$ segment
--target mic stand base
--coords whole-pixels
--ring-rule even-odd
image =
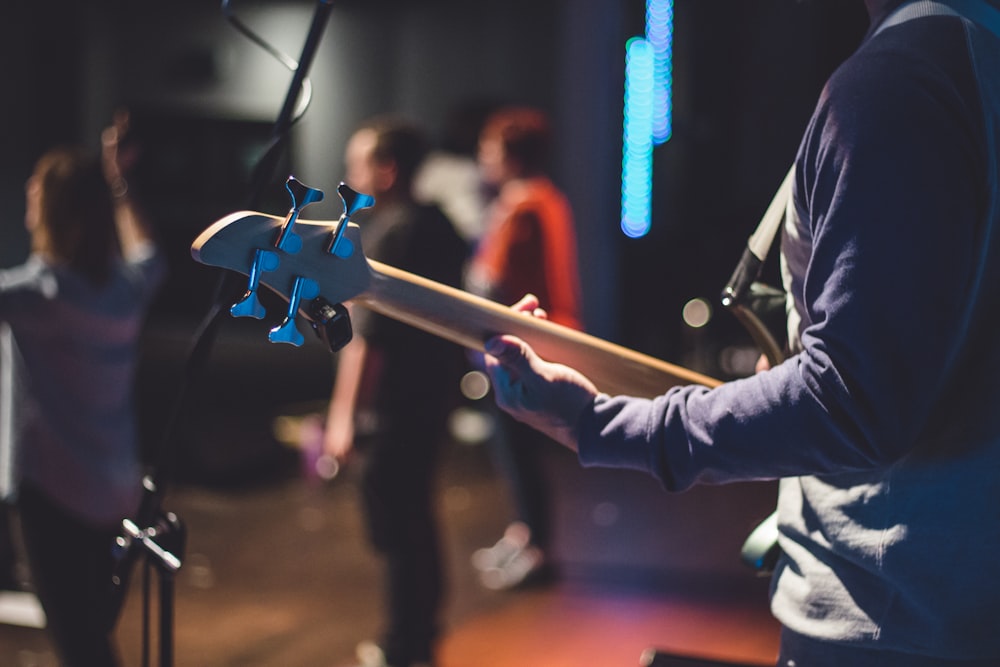
[[[144,555],[142,607],[142,666],[148,667],[150,652],[150,626],[151,575],[154,567],[159,574],[159,629],[160,667],[173,667],[174,576],[182,565],[181,559],[186,539],[185,527],[176,514],[169,512],[160,513],[153,525],[142,529],[127,518],[122,523],[124,535],[118,539],[119,547],[126,549],[141,547]]]

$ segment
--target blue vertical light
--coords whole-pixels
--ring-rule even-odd
[[[626,43],[626,58],[623,131],[622,196],[621,229],[628,236],[634,238],[643,236],[649,232],[651,221],[652,183],[652,151],[655,146],[668,141],[672,133],[672,55],[673,33],[673,0],[646,0],[646,38],[633,37]]]
[[[653,126],[654,74],[653,49],[647,40],[640,38],[631,38],[626,47],[626,85],[624,107],[622,182],[622,215],[621,226],[624,233],[633,238],[645,235],[650,230],[651,218],[652,153],[653,148],[652,131]]]
[[[651,44],[654,54],[654,109],[653,142],[658,145],[664,143],[670,138],[672,130],[672,55],[673,33],[673,0],[648,0],[646,18],[646,39]]]

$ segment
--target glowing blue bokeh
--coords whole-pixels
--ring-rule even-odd
[[[673,30],[673,0],[648,0],[646,16],[646,38],[652,46],[654,53],[654,118],[653,135],[654,143],[661,144],[669,139],[672,131],[672,52]]]
[[[633,238],[645,235],[649,230],[651,222],[652,140],[654,81],[653,73],[654,59],[653,48],[646,39],[632,37],[626,45],[626,84],[623,141],[622,188],[622,215],[621,226],[624,233]]]
[[[673,0],[646,0],[646,38],[633,37],[626,43],[626,61],[624,101],[621,228],[626,235],[633,238],[641,237],[648,233],[651,225],[653,147],[668,141],[672,133],[672,74]]]

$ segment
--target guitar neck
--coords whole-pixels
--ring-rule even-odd
[[[659,395],[672,386],[691,383],[715,386],[721,383],[717,380],[558,324],[517,312],[506,306],[369,259],[371,279],[368,289],[351,300],[357,304],[473,350],[482,351],[484,342],[496,334],[511,334],[526,340],[543,358],[575,368],[588,377],[601,392],[647,397]]]
[[[700,384],[712,387],[722,384],[717,380],[563,326],[516,311],[511,308],[364,257],[358,227],[351,222],[340,239],[354,250],[337,256],[329,251],[334,223],[298,220],[295,229],[300,247],[291,251],[275,245],[275,234],[284,224],[280,217],[249,211],[239,211],[224,217],[202,232],[192,245],[192,255],[198,262],[241,272],[251,277],[248,291],[241,304],[255,302],[258,282],[276,291],[303,314],[297,290],[308,280],[311,289],[333,304],[347,300],[473,350],[482,351],[485,341],[497,334],[513,334],[529,342],[543,358],[575,368],[587,376],[602,392],[645,397],[657,396],[674,385]],[[242,314],[255,316],[259,303]]]

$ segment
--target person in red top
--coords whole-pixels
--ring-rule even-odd
[[[478,160],[483,180],[498,191],[489,208],[483,235],[467,271],[466,284],[468,290],[502,303],[513,303],[527,292],[536,295],[552,321],[576,329],[582,329],[575,223],[568,200],[546,174],[551,135],[547,114],[537,109],[524,107],[504,107],[490,115],[480,134]],[[539,434],[499,412],[498,435],[494,440],[497,466],[508,481],[518,517],[493,547],[476,551],[472,560],[487,588],[507,589],[552,574],[545,553],[551,538],[547,485],[540,461]]]
[[[498,193],[488,212],[488,220],[468,275],[469,288],[503,303],[512,303],[528,292],[535,293],[553,321],[574,328],[581,328],[580,301],[575,225],[569,201],[545,173],[550,142],[550,132],[547,116],[537,109],[512,107],[501,109],[490,116],[481,133],[478,160],[484,181],[498,188]]]

